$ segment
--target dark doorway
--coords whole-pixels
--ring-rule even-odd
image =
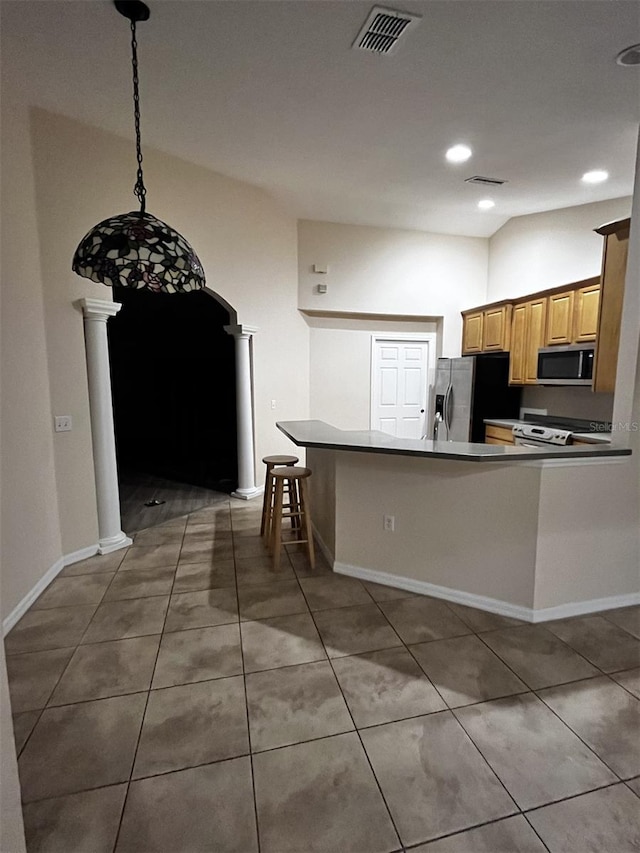
[[[113,299],[124,306],[108,323],[117,457],[120,473],[140,472],[171,480],[226,492],[237,487],[235,364],[234,339],[222,329],[230,320],[228,310],[208,293],[200,291],[183,294],[160,294],[115,287]]]

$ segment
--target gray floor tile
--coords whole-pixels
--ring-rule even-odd
[[[168,567],[146,570],[133,570],[119,573],[115,576],[106,592],[103,601],[109,601],[133,599],[154,596],[167,595],[171,592],[175,573],[175,569]]]
[[[255,752],[353,730],[353,723],[329,663],[325,661],[316,662],[246,675],[246,683],[252,750]]]
[[[188,533],[185,536],[180,554],[180,563],[206,563],[210,565],[214,565],[219,562],[228,560],[233,558],[233,541],[230,534],[227,534],[226,538],[217,538],[213,541],[207,538],[195,537],[190,537]]]
[[[242,659],[239,628],[238,623],[220,626],[165,633],[162,638],[152,686],[155,688],[166,687],[242,674]]]
[[[241,632],[245,671],[252,672],[326,659],[326,654],[312,618],[309,614],[298,614],[259,621],[242,623]]]
[[[241,621],[251,621],[278,616],[308,612],[308,607],[297,580],[286,580],[264,585],[250,585],[239,588],[239,605]]]
[[[633,792],[640,798],[640,777],[636,778],[628,781],[626,783]]]
[[[284,555],[281,560],[279,569],[274,572],[271,558],[266,556],[252,556],[254,557],[236,558],[236,566],[237,582],[239,587],[255,584],[264,584],[296,579],[291,566]]]
[[[136,637],[162,633],[169,596],[156,596],[145,598],[108,602],[103,602],[98,608],[82,640],[83,644]]]
[[[177,853],[213,851],[217,853],[257,853],[257,839],[250,764],[249,758],[244,757],[132,782],[130,786],[116,853]]]
[[[313,611],[325,610],[362,604],[371,604],[372,599],[360,581],[356,579],[333,574],[300,578],[300,583],[310,608]]]
[[[19,759],[19,767],[23,801],[27,802],[127,781],[130,774],[146,701],[146,694],[136,694],[44,710]]]
[[[639,847],[640,825],[638,801],[625,785],[621,784],[547,806],[529,813],[528,819],[552,853],[605,853],[636,853]]]
[[[291,547],[287,549],[287,554],[297,577],[301,579],[306,577],[315,578],[330,575],[334,575],[333,570],[318,547],[315,548],[315,566],[312,568],[309,562],[308,556],[304,550],[304,545],[301,548],[297,549]]]
[[[526,624],[525,622],[514,618],[492,613],[452,602],[447,602],[447,604],[459,618],[471,627],[474,632],[482,632],[501,629]]]
[[[127,789],[126,783],[92,790],[80,792],[25,805],[23,812],[27,849],[32,853],[71,853],[75,851],[82,853],[111,853],[115,843]]]
[[[319,611],[314,614],[317,627],[330,658],[336,658],[363,652],[389,648],[402,645],[401,641],[375,603],[358,606]]]
[[[175,578],[173,593],[230,587],[235,587],[236,579],[234,560],[227,560],[210,565],[206,563],[179,563]]]
[[[607,611],[602,614],[604,618],[618,626],[640,639],[640,605]]]
[[[135,764],[133,776],[139,778],[238,756],[249,752],[245,695],[243,678],[238,676],[154,690],[150,693]]]
[[[32,605],[31,610],[49,609],[67,606],[98,604],[101,600],[115,573],[102,573],[72,577],[59,577],[53,580],[47,588]]]
[[[545,853],[546,849],[524,817],[517,815],[422,845],[411,849],[411,853]]]
[[[560,798],[572,796],[616,780],[614,774],[533,694],[524,694],[455,710],[455,714],[513,797],[522,809],[531,808]]]
[[[390,586],[369,582],[362,581],[363,585],[375,601],[386,601],[417,597],[416,593]]]
[[[16,751],[19,754],[38,721],[41,711],[37,710],[18,713],[13,715],[13,720],[14,736]]]
[[[175,567],[178,561],[181,549],[181,543],[174,543],[144,546],[135,546],[130,547],[120,567],[119,571],[152,569],[158,567]]]
[[[58,577],[70,577],[98,573],[107,573],[117,571],[125,557],[128,549],[124,548],[104,555],[97,555],[65,567]]]
[[[160,635],[78,646],[65,672],[57,686],[49,702],[49,706],[55,706],[149,690],[159,644]]]
[[[258,533],[251,536],[234,536],[234,553],[237,558],[242,558],[256,556],[264,556],[267,552],[266,540]]]
[[[380,607],[405,643],[418,643],[426,641],[470,634],[472,630],[462,621],[442,602],[422,596],[415,598],[380,603]]]
[[[477,636],[469,635],[411,646],[411,651],[450,708],[527,691],[526,686]]]
[[[228,506],[219,507],[213,506],[198,510],[189,514],[187,523],[187,527],[197,526],[202,524],[212,526],[217,529],[226,530],[231,529],[231,514]]]
[[[483,640],[532,690],[583,679],[599,673],[591,664],[564,644],[543,626],[525,626],[496,631],[483,634]]]
[[[37,611],[31,610],[26,613],[5,638],[5,648],[7,655],[37,650],[71,647],[78,644],[96,610],[97,605],[89,605]]]
[[[146,547],[151,546],[171,544],[181,544],[184,534],[183,524],[179,526],[165,528],[153,527],[137,532],[134,537],[134,546],[138,547],[142,546]]]
[[[12,712],[16,713],[24,711],[44,708],[52,692],[73,654],[74,648],[66,648],[47,651],[35,652],[6,657],[7,670]]]
[[[181,593],[175,594],[171,596],[165,627],[165,631],[177,631],[200,627],[208,627],[231,623],[238,620],[237,597],[235,588],[223,588]]]
[[[517,811],[516,807],[467,735],[449,711],[366,729],[360,732],[366,750],[404,845],[416,844],[484,822],[507,816]]]
[[[339,658],[333,661],[333,667],[354,719],[358,727],[370,726],[443,710],[446,706],[430,682],[407,650],[403,647],[367,653],[355,656]]]
[[[640,701],[608,678],[603,677],[539,691],[540,698],[617,774],[622,778],[629,778],[640,774]]]
[[[399,847],[396,834],[357,735],[349,733],[254,755],[253,760],[261,851],[265,853],[300,853],[310,851],[317,853],[389,853]]]
[[[628,691],[640,699],[640,668],[636,668],[630,670],[613,673],[611,677]]]
[[[548,629],[592,663],[607,673],[631,668],[640,665],[640,641],[626,631],[601,616],[589,616],[545,623]]]

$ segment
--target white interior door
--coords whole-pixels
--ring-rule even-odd
[[[374,338],[372,348],[372,394],[371,427],[401,438],[420,438],[426,433],[426,417],[429,410],[428,401],[429,385],[428,376],[430,343],[425,340],[407,340]]]

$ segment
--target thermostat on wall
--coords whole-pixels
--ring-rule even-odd
[[[328,270],[328,268],[326,264],[314,264],[313,267],[313,272],[315,273],[322,274],[326,274]]]
[[[320,294],[324,294],[327,293],[327,285],[322,283],[323,284],[317,284],[316,288],[316,292]]]

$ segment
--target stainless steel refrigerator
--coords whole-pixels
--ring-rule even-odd
[[[518,418],[522,389],[508,386],[509,366],[509,357],[507,353],[494,353],[456,358],[439,358],[436,369],[434,414],[431,434],[426,437],[440,440],[470,442],[484,442],[485,429],[484,418]]]

